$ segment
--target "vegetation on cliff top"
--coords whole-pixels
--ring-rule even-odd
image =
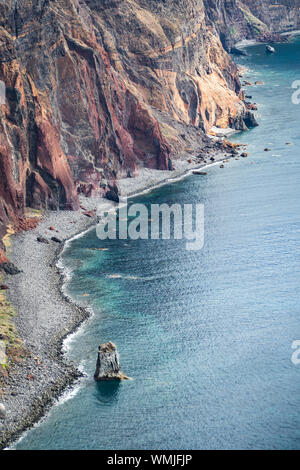
[[[244,15],[246,21],[250,26],[253,30],[256,35],[263,34],[261,33],[266,32],[267,28],[266,24],[264,23],[251,13],[249,9],[245,9],[240,6],[240,9]]]

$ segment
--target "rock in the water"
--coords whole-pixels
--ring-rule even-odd
[[[266,52],[269,53],[273,53],[275,52],[275,48],[269,45],[266,45]]]
[[[0,405],[0,419],[5,419],[6,417],[6,411],[5,407],[1,402]]]
[[[245,102],[246,108],[249,110],[256,111],[258,108],[256,104],[249,102]]]
[[[96,381],[107,380],[123,380],[128,378],[120,369],[120,365],[119,356],[116,345],[111,342],[102,344],[99,346],[97,363],[95,372],[94,377]]]
[[[20,273],[23,271],[21,271],[12,263],[8,261],[0,264],[0,269],[1,269],[7,274],[11,275],[15,275]]]
[[[232,54],[237,55],[248,56],[249,54],[244,50],[236,47],[232,47],[230,51]]]

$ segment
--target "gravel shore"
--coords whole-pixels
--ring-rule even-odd
[[[73,365],[66,362],[61,352],[61,347],[64,337],[76,329],[88,315],[86,311],[64,300],[60,291],[61,281],[60,273],[55,264],[55,260],[64,245],[50,240],[54,235],[63,241],[83,230],[96,221],[78,212],[47,212],[35,230],[15,235],[10,253],[10,260],[18,266],[23,272],[14,276],[7,276],[6,283],[9,288],[7,296],[18,313],[15,318],[15,322],[19,335],[30,354],[22,363],[16,364],[10,374],[4,389],[4,396],[0,399],[6,408],[7,417],[0,431],[0,448],[2,448],[41,417],[46,410],[68,385],[72,384],[80,375]],[[37,241],[38,236],[50,239],[49,245]],[[48,230],[52,225],[56,230]]]
[[[22,272],[14,276],[7,276],[5,281],[8,286],[7,296],[18,313],[15,322],[19,335],[29,352],[29,356],[21,363],[15,365],[8,378],[1,401],[5,405],[7,416],[5,421],[0,421],[0,449],[5,447],[39,419],[68,386],[72,386],[81,375],[74,365],[67,362],[62,352],[62,342],[70,333],[74,332],[89,315],[88,311],[70,302],[61,292],[62,274],[56,266],[56,262],[64,246],[64,242],[96,223],[96,217],[87,217],[84,212],[99,208],[99,204],[113,205],[106,200],[86,199],[80,201],[84,208],[77,212],[65,211],[46,211],[42,219],[36,229],[18,234],[12,237],[12,245],[9,255],[10,259]],[[138,178],[127,178],[120,181],[121,195],[127,197],[170,182],[186,175],[195,168],[205,168],[212,165],[190,164],[181,161],[177,163],[174,171],[142,170]],[[36,237],[43,237],[49,239],[49,244],[39,243]],[[216,156],[216,163],[224,159],[224,153]],[[51,241],[51,237],[57,237],[62,243]]]

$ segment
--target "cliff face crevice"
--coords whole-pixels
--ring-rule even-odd
[[[283,2],[277,12],[271,2],[251,1],[251,22],[249,18],[249,7],[238,1],[200,0],[54,0],[30,0],[24,1],[0,0],[0,79],[6,85],[6,101],[0,108],[0,238],[7,223],[22,215],[26,206],[55,209],[61,208],[76,209],[78,205],[78,194],[117,196],[116,180],[121,177],[136,175],[140,167],[172,169],[172,162],[189,142],[183,141],[178,134],[177,122],[197,130],[197,143],[199,151],[207,144],[206,134],[212,126],[244,128],[251,124],[251,118],[243,103],[237,69],[226,51],[235,40],[255,34],[255,29],[251,23],[254,13],[258,22],[274,25],[274,31],[287,26],[296,10],[296,2]],[[270,8],[274,13],[268,17]]]

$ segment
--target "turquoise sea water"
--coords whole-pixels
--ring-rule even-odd
[[[245,79],[264,81],[264,86],[249,87],[247,91],[259,105],[259,127],[235,137],[236,141],[248,143],[249,158],[231,162],[222,170],[217,166],[208,170],[207,177],[194,176],[137,198],[142,203],[203,203],[205,207],[205,247],[199,252],[185,251],[185,241],[99,241],[94,230],[73,242],[64,254],[63,261],[74,272],[66,290],[75,299],[93,308],[94,316],[71,341],[68,355],[88,373],[74,397],[53,407],[48,416],[16,445],[17,449],[289,449],[300,449],[300,368],[291,363],[292,342],[300,338],[300,125],[300,106],[291,104],[292,82],[300,78],[300,42],[287,45],[277,45],[277,54],[266,56],[263,45],[248,48],[252,56],[238,60],[250,68]],[[122,370],[134,380],[128,382],[96,384],[93,379],[98,344],[110,340],[115,342],[120,352]],[[90,250],[98,247],[107,247],[109,251]],[[262,151],[269,146],[270,152]]]

